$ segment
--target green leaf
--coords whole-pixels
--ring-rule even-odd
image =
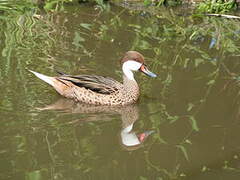
[[[41,180],[42,179],[41,172],[39,170],[35,170],[37,171],[30,172],[25,175],[27,176],[26,179],[29,180]]]
[[[84,38],[80,36],[78,32],[75,32],[75,36],[73,40],[73,41],[72,45],[73,43],[78,49],[78,47],[82,47],[81,42],[84,42],[86,40]]]
[[[192,143],[189,139],[186,139],[185,142],[189,144],[193,144]]]
[[[215,80],[210,80],[207,84],[207,85],[211,85],[215,83]]]
[[[192,127],[193,130],[198,131],[199,131],[199,129],[197,125],[197,123],[194,117],[192,116],[190,116],[190,120]]]
[[[197,66],[205,61],[204,60],[200,58],[196,58],[198,59],[195,59],[195,67],[199,67]]]
[[[187,68],[188,63],[190,60],[190,58],[186,58],[184,62],[184,63],[183,67],[186,68]]]
[[[90,24],[85,23],[81,23],[80,26],[88,30],[91,30],[92,25]]]
[[[127,26],[132,27],[133,27],[137,29],[141,29],[141,26],[134,24],[130,24]]]
[[[144,5],[147,6],[151,4],[153,2],[150,0],[144,0]]]
[[[208,169],[207,168],[206,166],[203,166],[201,171],[204,172]]]
[[[186,149],[183,145],[177,145],[176,147],[180,149],[184,155],[185,158],[188,162],[189,160],[189,159]]]
[[[147,180],[147,178],[142,176],[141,176],[140,175],[139,180]]]
[[[60,0],[54,0],[56,1],[46,2],[46,3],[44,7],[45,10],[53,10],[53,9],[55,6],[59,1]]]
[[[194,104],[193,103],[189,103],[188,106],[187,110],[188,112],[191,111],[194,106]]]

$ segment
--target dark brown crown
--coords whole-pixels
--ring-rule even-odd
[[[122,64],[127,61],[129,60],[133,60],[138,62],[142,64],[144,64],[144,59],[143,55],[136,51],[129,51],[127,52],[126,52],[124,56],[121,60],[121,64]]]

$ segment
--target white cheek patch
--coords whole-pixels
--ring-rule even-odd
[[[132,71],[136,71],[140,69],[138,68],[140,68],[142,64],[138,62],[132,60],[128,60],[130,61],[126,61],[123,65],[123,69],[124,68],[128,69]]]
[[[135,80],[134,77],[132,70],[133,71],[138,71],[140,68],[142,64],[138,62],[131,60],[124,62],[122,68],[123,72],[127,77],[127,78],[131,80]]]

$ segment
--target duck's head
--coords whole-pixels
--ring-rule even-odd
[[[124,74],[126,75],[128,79],[133,80],[134,80],[133,72],[135,71],[139,71],[151,77],[156,77],[157,75],[147,69],[146,64],[145,64],[143,55],[136,51],[127,51],[125,55],[121,60],[122,68]]]

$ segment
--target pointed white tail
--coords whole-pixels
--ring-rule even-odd
[[[54,78],[49,76],[44,75],[34,71],[30,70],[29,71],[31,72],[36,76],[39,78],[52,86],[54,86]]]

